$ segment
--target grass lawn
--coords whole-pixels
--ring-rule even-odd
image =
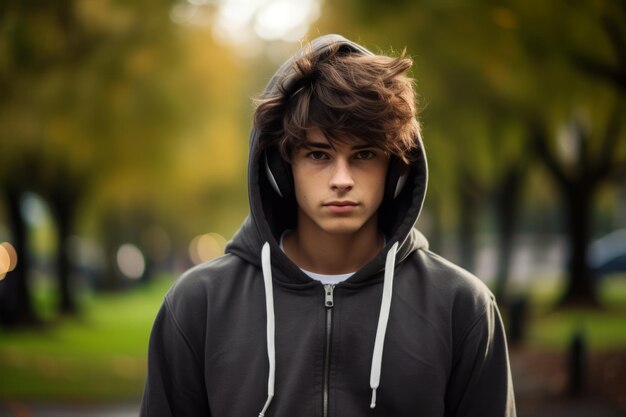
[[[171,278],[161,278],[145,288],[140,288],[123,293],[91,296],[85,303],[85,311],[80,320],[63,320],[45,329],[8,332],[0,330],[0,401],[59,402],[108,402],[139,401],[144,384],[148,340],[152,323],[165,293],[172,283]],[[530,293],[530,319],[526,342],[532,349],[562,350],[566,348],[573,334],[580,329],[585,333],[590,350],[596,352],[626,348],[626,276],[602,283],[600,294],[605,308],[596,310],[582,309],[556,310],[551,306],[560,289],[551,281],[532,287]]]
[[[531,300],[530,319],[527,342],[530,347],[541,349],[566,349],[575,334],[581,333],[591,351],[621,350],[626,349],[626,275],[609,277],[600,283],[598,290],[598,295],[601,301],[602,308],[555,308],[554,302],[559,296],[562,289],[559,283],[554,280],[533,286],[529,294]]]
[[[79,320],[66,319],[43,329],[22,330],[13,332],[0,331],[0,401],[70,401],[85,402],[136,401],[141,397],[146,369],[146,355],[150,330],[164,294],[172,283],[171,279],[160,278],[146,287],[118,294],[103,294],[90,297],[84,304],[84,312]]]

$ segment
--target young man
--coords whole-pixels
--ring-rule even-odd
[[[409,58],[378,56],[338,35],[320,37],[283,65],[273,77],[258,104],[250,142],[249,175],[250,215],[228,246],[223,257],[188,271],[170,290],[157,317],[150,340],[148,377],[142,404],[141,416],[286,416],[370,416],[489,417],[516,416],[504,331],[494,298],[480,280],[428,250],[425,238],[413,227],[420,212],[426,191],[427,171],[423,146],[420,140],[412,81],[404,74],[411,64]]]

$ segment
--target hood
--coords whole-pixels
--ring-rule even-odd
[[[254,125],[250,132],[248,175],[248,186],[250,213],[227,247],[225,252],[234,254],[253,264],[261,266],[261,253],[263,245],[267,242],[271,250],[272,266],[276,269],[273,279],[286,285],[319,285],[300,270],[282,251],[279,246],[280,236],[284,230],[295,227],[296,209],[295,204],[286,202],[272,189],[265,172],[258,144],[260,134]],[[423,235],[414,228],[422,208],[427,188],[427,164],[423,144],[415,153],[414,161],[410,166],[409,176],[401,194],[391,203],[379,209],[380,223],[385,225],[386,245],[376,257],[341,285],[360,285],[369,277],[381,271],[385,265],[385,255],[394,244],[398,243],[396,263],[400,262],[416,249],[427,247],[427,242]],[[322,55],[332,47],[346,48],[351,53],[373,55],[367,49],[339,35],[326,35],[311,41],[311,47],[301,49],[283,64],[270,80],[263,94],[268,95],[278,90],[280,86],[288,90],[293,83],[292,62],[303,54],[310,52],[317,56]]]

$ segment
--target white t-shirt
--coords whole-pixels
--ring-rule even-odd
[[[300,268],[303,272],[313,279],[319,281],[323,284],[331,284],[335,285],[346,280],[354,274],[354,272],[341,274],[335,274],[331,275],[327,274],[320,274],[313,272]],[[280,248],[284,251],[283,241],[286,234],[292,230],[285,230],[282,234],[280,240]]]
[[[332,275],[324,274],[320,274],[313,272],[300,268],[303,272],[313,279],[319,281],[323,284],[337,284],[346,280],[352,276],[354,272],[349,273]]]

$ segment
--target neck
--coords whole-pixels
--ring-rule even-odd
[[[376,215],[373,219],[356,232],[344,234],[337,233],[332,234],[315,227],[302,227],[301,222],[294,232],[286,236],[283,242],[285,252],[288,257],[301,268],[313,272],[332,275],[355,272],[375,257],[384,245],[384,238],[377,226]]]

